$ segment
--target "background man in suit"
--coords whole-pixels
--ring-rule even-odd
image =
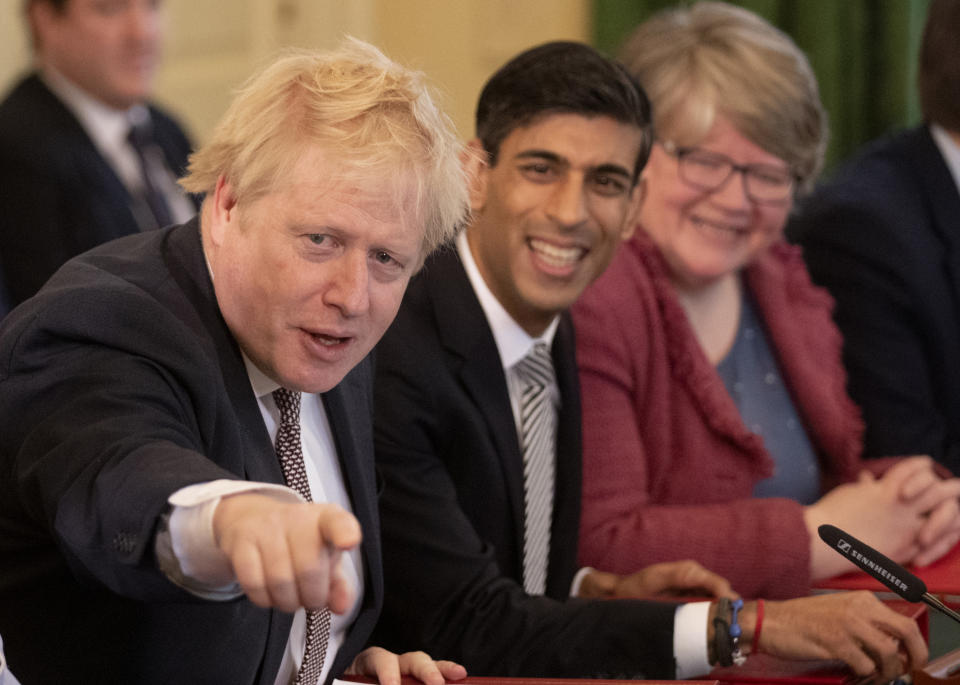
[[[169,115],[148,102],[159,57],[163,30],[161,0],[24,0],[34,48],[36,70],[18,83],[0,105],[0,230],[0,259],[8,290],[14,305],[32,295],[65,260],[109,239],[189,219],[197,208],[175,183],[185,168],[190,147],[187,136]]]
[[[877,457],[904,454],[928,454],[960,475],[960,313],[960,42],[960,4],[952,0],[935,0],[930,5],[921,48],[918,77],[925,124],[872,143],[802,204],[787,230],[790,238],[800,243],[813,280],[829,289],[836,301],[835,319],[842,332],[850,395],[863,409],[866,426],[865,455]]]
[[[463,675],[462,668],[407,654],[399,660],[383,650],[361,651],[374,625],[383,597],[373,463],[371,369],[367,355],[394,317],[407,283],[427,253],[461,222],[468,205],[459,145],[448,120],[436,109],[419,75],[395,65],[372,47],[355,41],[329,55],[300,53],[283,58],[249,82],[191,165],[188,189],[207,194],[200,217],[185,224],[115,240],[69,262],[38,294],[4,320],[0,333],[0,627],[11,666],[26,683],[265,683],[320,683],[350,667],[398,685],[400,670],[436,681]]]
[[[586,569],[575,578],[580,491],[580,410],[572,327],[566,310],[607,265],[620,241],[631,234],[644,187],[637,181],[652,144],[649,102],[629,73],[585,45],[561,42],[543,45],[517,56],[491,77],[481,94],[477,110],[477,139],[470,144],[472,219],[454,249],[435,253],[410,287],[396,321],[378,346],[375,394],[376,463],[385,480],[381,503],[386,600],[376,637],[396,649],[420,648],[462,662],[475,675],[590,676],[605,674],[674,677],[689,677],[709,670],[713,603],[676,605],[632,600],[594,601],[570,597],[619,597],[703,586],[715,594],[730,594],[729,586],[701,567],[682,563],[623,578]],[[841,657],[863,674],[876,670],[890,677],[902,668],[893,636],[903,639],[914,663],[926,654],[915,625],[864,594],[768,603],[761,644],[765,651],[793,658]],[[756,626],[755,604],[749,602],[740,618],[747,644]],[[548,351],[529,365],[526,356]]]

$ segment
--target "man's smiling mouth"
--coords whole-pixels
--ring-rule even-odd
[[[567,267],[571,266],[581,259],[586,252],[585,248],[576,246],[566,247],[561,247],[536,238],[530,238],[527,243],[533,251],[545,262],[550,265],[559,268]]]

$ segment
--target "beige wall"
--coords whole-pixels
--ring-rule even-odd
[[[230,99],[230,90],[281,46],[331,47],[346,33],[379,45],[389,56],[425,71],[440,91],[441,98],[464,138],[472,135],[473,106],[482,83],[496,67],[518,51],[544,41],[558,38],[587,40],[589,35],[589,0],[166,0],[168,27],[166,59],[158,80],[157,97],[178,113],[198,140],[204,140]],[[0,0],[0,84],[4,90],[29,63],[29,51],[20,12],[21,0]]]
[[[480,88],[493,71],[519,51],[545,41],[555,39],[589,40],[589,0],[380,0],[376,4],[376,31],[373,38],[387,53],[405,63],[424,70],[446,97],[447,108],[463,137],[473,136],[474,109]]]
[[[20,12],[21,0],[0,0],[0,83],[4,92],[7,85],[15,75],[28,61],[29,52],[25,27],[22,22]]]

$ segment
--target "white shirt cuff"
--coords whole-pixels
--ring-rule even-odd
[[[571,584],[570,595],[571,597],[575,597],[579,596],[579,591],[583,581],[587,574],[595,570],[591,567],[583,567],[578,570],[573,579]]]
[[[275,484],[223,479],[189,486],[176,491],[167,499],[172,508],[167,525],[167,531],[157,536],[156,551],[161,570],[175,583],[195,595],[209,599],[232,599],[242,594],[229,559],[216,545],[212,521],[216,508],[222,497],[247,492],[256,492],[292,502],[304,501],[300,495],[288,487]]]
[[[711,671],[708,654],[707,635],[710,602],[681,603],[678,607],[675,614],[674,641],[674,653],[676,664],[676,679],[686,679],[704,675]]]

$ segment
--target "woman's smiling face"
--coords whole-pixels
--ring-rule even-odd
[[[675,282],[693,288],[711,283],[743,268],[781,236],[792,205],[792,196],[779,203],[757,203],[747,195],[743,173],[735,172],[717,189],[705,190],[692,186],[680,177],[678,157],[657,143],[642,176],[646,179],[646,196],[640,211],[640,224],[662,252],[669,265]],[[708,133],[696,148],[725,156],[738,165],[764,165],[789,171],[786,162],[749,141],[725,118],[719,115]]]

